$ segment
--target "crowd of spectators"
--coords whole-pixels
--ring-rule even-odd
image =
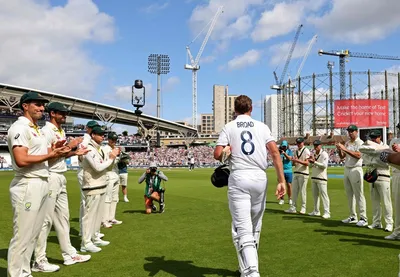
[[[187,166],[190,158],[194,157],[196,167],[206,167],[219,165],[218,161],[214,160],[213,155],[214,148],[209,146],[198,146],[196,147],[191,147],[187,149],[183,148],[155,148],[150,151],[142,152],[129,152],[131,157],[130,164],[131,167],[144,167],[149,165],[149,161],[155,161],[159,166],[168,167],[176,167]]]

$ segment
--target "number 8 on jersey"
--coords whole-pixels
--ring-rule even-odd
[[[253,154],[255,150],[255,146],[252,140],[253,137],[251,132],[246,130],[242,131],[240,136],[241,136],[242,143],[241,146],[241,150],[245,155],[249,155]]]

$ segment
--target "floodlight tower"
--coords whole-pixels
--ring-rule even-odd
[[[152,73],[153,74],[157,74],[157,118],[160,118],[160,93],[161,87],[160,89],[161,77],[160,79],[161,74],[168,74],[170,69],[170,59],[168,55],[160,54],[150,54],[148,58],[148,72]]]
[[[204,27],[210,26],[201,46],[199,51],[195,59],[193,57],[190,50],[190,44],[194,42],[204,30],[204,29],[198,34],[186,48],[188,56],[190,60],[190,64],[185,64],[184,68],[192,71],[192,83],[193,105],[193,127],[197,129],[197,72],[200,68],[199,63],[200,58],[211,34],[214,28],[218,18],[223,12],[223,6],[220,6],[216,13],[210,22]]]

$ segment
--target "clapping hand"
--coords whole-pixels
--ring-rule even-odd
[[[87,153],[91,151],[85,147],[81,146],[75,153],[75,155],[79,156],[83,156],[87,154]]]
[[[76,148],[80,145],[78,144],[81,144],[83,140],[83,137],[80,137],[73,139],[70,141],[69,141],[67,145],[72,149]]]
[[[395,143],[395,144],[392,145],[392,150],[396,152],[400,152],[400,145]]]
[[[55,149],[63,147],[66,141],[67,140],[60,140],[52,144],[52,149]]]

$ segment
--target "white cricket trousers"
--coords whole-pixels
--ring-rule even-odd
[[[104,211],[103,211],[105,200],[105,193],[100,194],[92,195],[85,195],[85,203],[84,214],[82,218],[82,246],[85,247],[93,242],[91,240],[96,238],[95,234],[100,228],[101,222],[103,215]]]
[[[66,179],[63,173],[58,173],[50,172],[49,180],[49,196],[46,202],[46,213],[45,218],[36,246],[34,254],[36,263],[46,258],[47,239],[53,225],[56,232],[63,258],[65,260],[77,254],[76,249],[71,245],[70,236],[69,208],[66,184]]]
[[[79,185],[80,195],[81,195],[80,208],[79,218],[80,230],[80,234],[82,231],[82,218],[85,212],[84,210],[85,208],[85,195],[82,190],[83,184],[83,169],[81,168],[79,168],[77,172],[77,177]]]
[[[324,211],[324,214],[329,214],[330,216],[330,201],[327,190],[327,181],[320,180],[311,178],[312,189],[314,204],[314,212],[319,213],[320,211],[320,198],[321,198]]]
[[[350,217],[357,218],[356,207],[357,202],[360,218],[367,220],[366,209],[366,203],[364,195],[363,172],[362,167],[345,167],[344,176],[344,186],[345,190],[348,200],[348,205],[350,212]]]
[[[30,178],[16,177],[11,181],[10,188],[10,196],[13,213],[13,236],[10,242],[7,259],[8,263],[8,267],[7,271],[9,277],[21,277],[30,276],[31,272],[31,259],[37,239],[43,224],[46,212],[45,207],[49,190],[47,178]]]
[[[259,240],[261,231],[263,214],[264,214],[265,206],[267,183],[267,178],[264,171],[249,171],[239,170],[231,173],[229,178],[228,193],[229,207],[232,219],[232,235],[233,241],[238,253],[239,265],[242,273],[244,269],[243,258],[241,256],[238,243],[244,238],[250,238],[250,240],[255,241],[255,248],[250,248],[251,253],[244,256],[249,257],[255,257],[246,260],[245,262],[248,267],[255,267],[258,273],[258,257],[257,250],[259,246]]]
[[[378,180],[374,183],[370,183],[370,189],[371,195],[373,220],[373,224],[381,224],[382,210],[383,208],[383,213],[386,225],[389,224],[393,224],[393,214],[391,197],[390,188],[390,178],[382,177],[378,177]]]
[[[400,174],[393,174],[392,179],[392,192],[394,204],[395,221],[393,234],[399,235],[400,233]]]
[[[116,172],[110,171],[112,172],[107,172],[108,180],[105,197],[105,204],[103,220],[101,221],[106,222],[115,219],[116,210],[117,204],[119,201],[119,192],[120,176]]]
[[[296,173],[294,173],[292,185],[292,208],[297,211],[297,201],[300,191],[301,201],[301,211],[306,211],[307,188],[308,178],[309,180],[309,175],[305,175]]]

